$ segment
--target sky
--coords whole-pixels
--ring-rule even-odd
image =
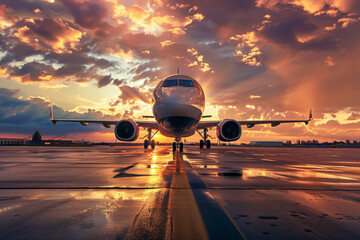
[[[302,124],[282,124],[276,127],[258,125],[250,129],[243,129],[241,141],[315,139],[320,141],[343,140],[360,140],[360,2],[356,0],[241,0],[217,1],[213,0],[187,1],[146,0],[130,1],[106,0],[2,0],[0,4],[0,137],[27,137],[37,130],[46,137],[62,137],[95,141],[115,141],[113,128],[109,129],[95,125],[84,126],[73,123],[59,123],[54,126],[48,119],[50,106],[54,106],[54,115],[58,118],[107,119],[115,120],[128,119],[141,119],[141,115],[151,115],[151,96],[154,88],[160,80],[180,69],[180,73],[191,76],[203,86],[206,98],[205,115],[213,115],[212,119],[303,119],[308,117],[309,108],[313,109],[314,120],[306,126]],[[171,142],[169,138],[158,136],[155,140]],[[197,141],[200,137],[194,136],[189,141]]]

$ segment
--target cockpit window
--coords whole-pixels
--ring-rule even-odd
[[[179,80],[179,86],[188,87],[194,87],[193,82],[192,80]]]
[[[165,80],[163,84],[163,87],[171,87],[179,85],[178,84],[178,80]]]

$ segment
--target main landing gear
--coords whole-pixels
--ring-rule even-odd
[[[200,140],[200,145],[199,145],[201,149],[205,147],[204,146],[205,144],[206,148],[210,148],[211,147],[211,143],[210,140],[206,139],[208,138],[212,138],[211,136],[207,134],[208,130],[208,129],[205,128],[203,131],[203,133],[201,133],[198,129],[197,131],[199,134],[203,139],[204,140]]]
[[[153,150],[155,147],[155,140],[152,139],[158,131],[156,131],[153,135],[152,133],[152,129],[147,129],[148,133],[148,134],[143,137],[142,139],[146,138],[148,139],[144,140],[144,149],[147,149],[150,145]]]
[[[175,152],[178,147],[179,151],[179,152],[183,152],[183,147],[184,145],[182,141],[181,143],[181,139],[180,137],[176,137],[175,140],[175,142],[173,142],[173,152]]]

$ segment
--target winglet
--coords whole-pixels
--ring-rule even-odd
[[[53,108],[51,105],[50,110],[50,115],[49,119],[52,120],[53,120]]]
[[[312,113],[312,109],[310,109],[309,116],[309,121],[313,120]]]
[[[49,119],[51,120],[54,125],[58,122],[55,120],[53,120],[53,108],[51,105],[50,110],[50,114]]]

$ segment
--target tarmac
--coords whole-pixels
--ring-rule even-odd
[[[200,149],[196,146],[184,145],[184,153],[172,152],[170,146],[158,146],[153,150],[145,150],[138,146],[51,147],[47,146],[0,146],[0,239],[360,239],[360,149],[300,148],[221,147],[213,145],[211,149]]]

